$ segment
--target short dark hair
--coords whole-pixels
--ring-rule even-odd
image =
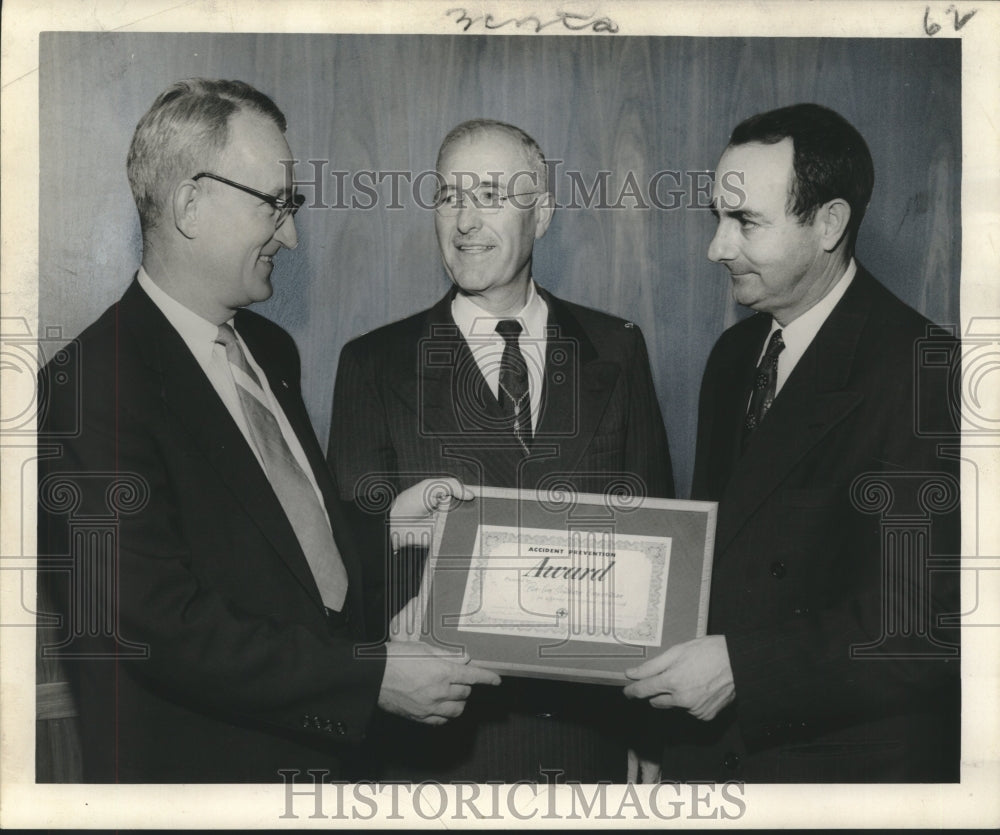
[[[734,146],[752,143],[775,144],[787,138],[793,139],[793,175],[788,210],[803,223],[812,222],[820,206],[835,198],[845,199],[852,210],[848,228],[848,252],[853,252],[858,231],[871,197],[874,184],[874,168],[869,148],[860,133],[842,116],[829,108],[813,103],[800,103],[755,115],[740,123],[732,132],[728,145]]]
[[[272,120],[283,133],[286,129],[286,121],[282,112],[268,96],[243,81],[191,78],[176,82],[161,93],[137,124],[127,157],[127,174],[139,215],[144,238],[157,221],[170,192],[177,182],[211,164],[211,155],[224,149],[229,139],[229,119],[240,110],[254,112]]]

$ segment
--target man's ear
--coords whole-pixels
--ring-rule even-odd
[[[198,227],[198,219],[199,199],[202,195],[197,183],[189,179],[182,181],[174,190],[171,204],[174,226],[186,237],[190,239],[197,237]]]
[[[851,215],[851,209],[847,201],[841,198],[835,198],[822,205],[817,212],[816,223],[821,235],[821,242],[825,251],[832,252],[846,236]]]
[[[549,192],[545,192],[540,197],[535,207],[535,239],[540,239],[544,235],[548,228],[553,216],[555,208],[555,203],[554,196]]]

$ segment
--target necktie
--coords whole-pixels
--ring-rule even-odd
[[[743,445],[745,449],[751,435],[761,422],[773,403],[776,393],[778,358],[785,346],[782,337],[782,333],[779,328],[772,335],[756,372],[753,389],[743,429]]]
[[[504,338],[505,346],[501,361],[499,381],[499,402],[506,415],[512,419],[514,436],[527,453],[532,437],[528,369],[519,345],[518,338],[522,330],[521,324],[517,320],[508,319],[497,322],[496,331]]]
[[[326,514],[312,485],[288,446],[275,417],[268,406],[258,377],[247,361],[233,329],[226,323],[220,327],[216,341],[224,346],[236,386],[241,406],[270,483],[292,527],[305,555],[326,607],[340,612],[345,601],[348,582],[346,571],[333,537]]]

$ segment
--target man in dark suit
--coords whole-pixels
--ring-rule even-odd
[[[396,491],[429,476],[448,475],[473,485],[537,490],[624,491],[661,498],[674,495],[666,437],[641,332],[633,323],[558,299],[534,283],[531,273],[533,245],[548,229],[554,208],[539,144],[517,127],[491,120],[475,120],[458,125],[444,138],[437,160],[440,188],[434,222],[443,263],[455,287],[432,308],[364,335],[344,347],[338,368],[329,455],[345,498],[354,499],[360,511],[378,504],[367,496],[384,485]],[[626,775],[625,717],[629,705],[614,689],[590,685],[566,685],[509,677],[490,698],[473,697],[464,720],[441,733],[423,734],[419,728],[387,730],[390,741],[405,733],[410,742],[387,751],[385,775],[412,779],[542,780],[544,769],[562,772],[563,779],[622,780]],[[390,565],[404,563],[391,584],[397,608],[415,592],[425,553],[390,556]]]
[[[407,657],[407,647],[365,643],[369,623],[383,620],[382,579],[363,563],[300,396],[298,355],[292,339],[276,325],[241,308],[270,297],[273,259],[280,249],[298,244],[293,216],[302,201],[293,191],[284,116],[270,99],[245,83],[191,79],[164,90],[137,126],[128,157],[128,175],[140,216],[144,242],[142,268],[124,296],[43,372],[42,442],[58,440],[61,453],[40,463],[40,554],[70,567],[53,583],[64,621],[62,645],[42,645],[71,666],[83,733],[84,779],[89,782],[267,782],[319,768],[327,777],[359,776],[362,743],[376,706],[406,718],[437,725],[460,714],[473,683],[499,683],[495,674],[465,665],[463,657]],[[397,505],[406,515],[425,508],[420,490],[399,497]],[[56,433],[76,420],[79,429],[64,439]]]
[[[958,779],[959,697],[957,628],[945,629],[939,618],[959,612],[957,572],[931,571],[933,557],[957,557],[957,449],[946,386],[933,384],[915,358],[922,342],[948,361],[957,355],[954,341],[929,330],[929,322],[892,295],[853,259],[855,239],[875,181],[871,156],[861,135],[838,114],[817,105],[801,104],[754,116],[736,127],[717,167],[713,197],[718,227],[707,254],[729,270],[735,300],[758,312],[722,334],[709,359],[702,383],[693,498],[719,501],[708,636],[681,644],[631,671],[626,694],[674,710],[667,715],[664,779],[830,782],[944,781]]]

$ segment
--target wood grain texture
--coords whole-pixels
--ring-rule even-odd
[[[712,170],[734,124],[754,112],[806,99],[831,106],[855,123],[870,143],[877,170],[877,188],[858,244],[860,259],[896,293],[939,323],[957,322],[961,233],[960,41],[914,40],[476,36],[262,35],[48,33],[42,37],[40,74],[42,146],[40,272],[41,322],[72,338],[122,292],[140,261],[138,226],[123,169],[132,128],[158,91],[177,78],[196,75],[242,78],[272,95],[289,117],[288,137],[304,180],[319,172],[324,203],[372,200],[350,182],[361,171],[369,188],[379,173],[432,170],[438,144],[450,126],[480,114],[514,122],[535,136],[557,167],[557,200],[569,203],[570,170],[589,185],[607,171],[610,204],[630,175],[644,188],[658,171],[679,171],[682,183],[660,177],[660,200],[679,188],[685,205],[699,201],[693,172]],[[743,314],[730,299],[725,272],[704,257],[714,222],[701,208],[645,209],[626,197],[622,209],[562,207],[536,251],[535,276],[556,294],[636,320],[646,336],[673,452],[680,495],[687,495],[692,467],[697,390],[705,359],[719,333]],[[415,205],[404,183],[394,210],[387,178],[375,208],[313,208],[298,215],[299,248],[279,256],[273,299],[258,308],[293,332],[302,353],[306,402],[320,438],[327,434],[335,368],[340,348],[352,336],[432,304],[448,286],[439,261],[430,212]],[[341,191],[331,171],[347,172]]]

